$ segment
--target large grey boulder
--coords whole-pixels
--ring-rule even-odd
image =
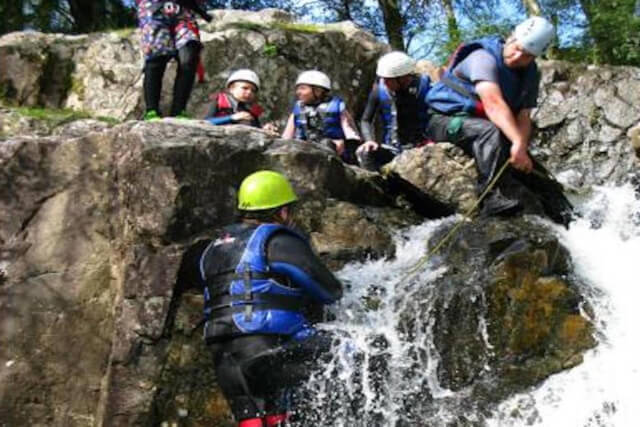
[[[258,169],[278,169],[290,177],[300,197],[299,224],[310,235],[323,256],[335,266],[354,259],[393,254],[389,222],[404,226],[418,220],[415,214],[396,207],[380,176],[346,166],[331,152],[316,146],[275,139],[260,130],[241,126],[217,128],[204,122],[164,121],[152,123],[132,122],[76,138],[65,136],[10,138],[0,144],[0,264],[3,279],[0,288],[0,334],[3,344],[0,348],[0,418],[11,425],[155,425],[171,416],[168,407],[187,408],[211,423],[229,416],[225,410],[210,412],[211,402],[220,400],[213,380],[187,396],[175,388],[185,380],[185,369],[190,369],[189,381],[211,377],[211,363],[198,335],[189,333],[199,320],[203,302],[197,294],[179,299],[175,282],[183,251],[196,238],[215,235],[216,229],[235,221],[235,193],[241,178]],[[192,371],[197,365],[203,372]]]

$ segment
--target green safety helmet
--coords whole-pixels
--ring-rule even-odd
[[[238,193],[238,209],[246,211],[254,211],[270,209],[286,205],[291,203],[297,201],[297,197],[288,179],[280,173],[273,171],[263,170],[251,174],[244,179],[241,184]]]

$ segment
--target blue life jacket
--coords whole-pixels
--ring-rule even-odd
[[[306,239],[287,227],[275,224],[264,224],[256,227],[238,225],[227,228],[224,236],[210,243],[204,251],[200,259],[200,271],[202,279],[206,285],[204,290],[205,302],[205,337],[209,343],[247,334],[273,334],[290,336],[298,340],[306,338],[316,332],[301,312],[313,302],[328,303],[333,301],[331,295],[297,266],[281,262],[267,263],[266,246],[269,239],[275,232],[284,232],[292,234],[306,241]]]
[[[393,98],[384,83],[383,79],[379,79],[377,86],[377,95],[381,110],[381,115],[383,126],[383,144],[388,146],[395,151],[401,151],[403,142],[398,140],[398,115],[396,106]],[[421,124],[422,128],[426,128],[428,120],[428,106],[426,98],[431,86],[430,76],[420,75],[415,92],[419,107],[416,112],[416,118]]]
[[[340,108],[343,101],[339,96],[333,96],[332,98],[315,106],[306,106],[299,101],[296,102],[293,108],[295,131],[295,139],[308,140],[315,134],[320,138],[345,139],[345,135],[342,128],[340,119],[341,113]],[[312,109],[322,124],[322,128],[319,129],[313,126],[313,122],[308,113],[309,109]]]
[[[428,101],[431,108],[445,114],[453,114],[462,112],[479,117],[486,117],[482,103],[476,91],[474,83],[459,77],[453,73],[454,68],[471,53],[478,49],[485,49],[495,58],[498,70],[498,82],[504,99],[514,113],[518,113],[527,95],[526,89],[528,81],[537,80],[537,67],[534,61],[525,70],[514,70],[505,65],[502,54],[504,42],[499,36],[492,36],[462,44],[453,55],[450,64],[439,82],[433,86],[428,95]]]

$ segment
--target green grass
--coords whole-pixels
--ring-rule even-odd
[[[5,107],[12,111],[13,111],[22,116],[44,121],[54,128],[63,124],[82,119],[88,119],[90,118],[104,122],[113,126],[121,122],[115,118],[102,116],[94,117],[89,112],[69,109],[57,109],[37,107]]]

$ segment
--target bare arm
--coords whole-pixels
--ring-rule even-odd
[[[510,161],[514,168],[527,172],[530,172],[532,168],[532,162],[527,153],[531,125],[530,120],[527,122],[522,113],[516,118],[502,96],[502,93],[498,84],[494,82],[486,81],[478,81],[475,86],[482,102],[488,119],[497,126],[512,144]]]
[[[290,114],[286,125],[281,137],[284,139],[293,139],[295,135],[294,115]]]
[[[347,140],[359,140],[361,139],[353,119],[349,112],[345,110],[341,112],[340,118],[341,126]]]

